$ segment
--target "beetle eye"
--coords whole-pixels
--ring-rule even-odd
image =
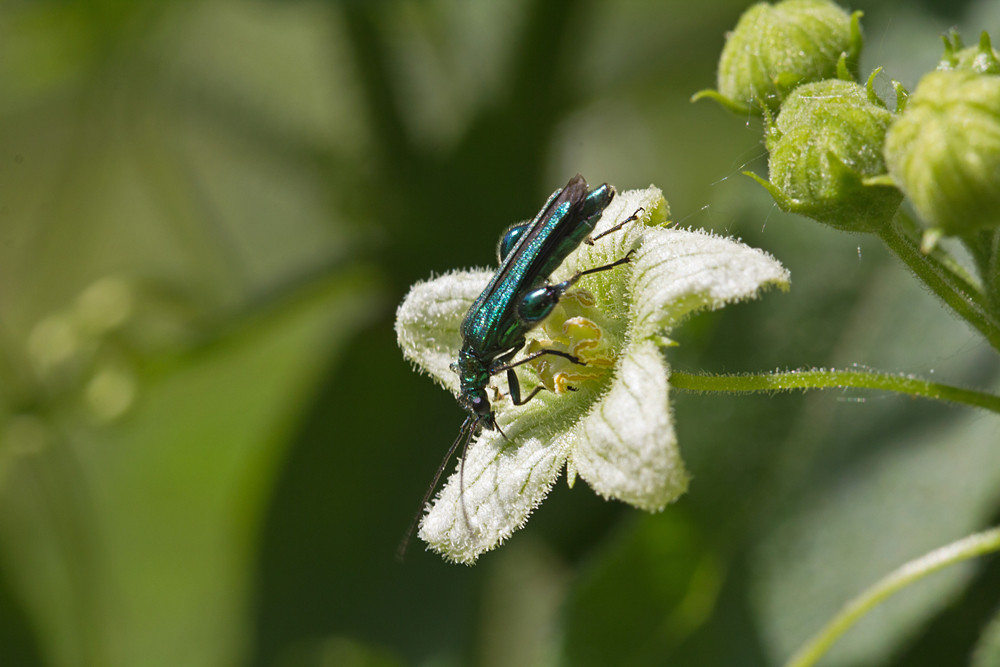
[[[477,415],[483,416],[487,414],[492,410],[489,401],[485,395],[473,395],[470,400],[470,403],[473,410]]]

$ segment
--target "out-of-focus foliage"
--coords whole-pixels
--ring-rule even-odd
[[[676,433],[692,479],[689,493],[665,513],[647,516],[560,482],[525,530],[471,568],[449,565],[414,545],[404,565],[392,560],[395,547],[462,417],[453,399],[404,363],[391,330],[393,308],[413,281],[453,268],[491,264],[498,232],[535,212],[546,194],[576,172],[621,189],[660,185],[678,222],[736,236],[775,255],[792,273],[792,292],[698,316],[676,331],[670,362],[684,371],[749,372],[804,366],[870,366],[967,386],[998,387],[998,360],[976,333],[960,325],[871,239],[848,235],[782,212],[740,170],[765,171],[762,127],[687,100],[711,83],[725,36],[749,2],[521,0],[352,2],[235,0],[10,0],[0,13],[0,664],[35,666],[229,665],[776,665],[858,590],[911,557],[997,520],[1000,422],[986,414],[889,396],[835,392],[765,396],[675,395]],[[995,659],[1000,563],[995,558],[930,579],[892,601],[845,637],[825,665],[942,665]],[[896,78],[910,88],[941,59],[939,33],[955,24],[968,39],[1000,28],[997,2],[862,2],[867,42],[859,71],[885,66],[878,92]]]
[[[662,515],[645,516],[609,549],[607,554],[582,572],[569,606],[571,614],[567,620],[565,651],[571,665],[605,665],[617,662],[647,664],[668,659],[673,651],[707,620],[713,609],[725,574],[719,557],[702,542],[695,526],[680,508],[671,508]]]
[[[322,6],[285,9],[262,4],[71,2],[6,5],[0,51],[0,218],[0,335],[2,339],[0,534],[6,577],[36,640],[38,660],[51,665],[220,665],[248,659],[254,562],[265,508],[292,435],[334,353],[386,304],[369,271],[349,267],[360,219],[348,215],[328,172],[340,161],[357,159],[363,141],[362,115],[350,107],[348,70],[337,58],[336,25]]]

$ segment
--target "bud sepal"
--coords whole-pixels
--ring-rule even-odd
[[[800,85],[837,77],[853,79],[857,73],[857,63],[863,42],[859,21],[862,11],[849,14],[829,0],[785,0],[774,5],[760,3],[749,8],[741,17],[736,27],[728,36],[720,58],[717,76],[717,90],[703,90],[691,99],[712,98],[729,110],[742,115],[762,115],[764,109],[774,112],[793,90]]]
[[[887,167],[894,180],[908,197],[922,222],[937,235],[965,236],[976,231],[1000,226],[1000,76],[977,73],[973,68],[957,68],[933,71],[925,75],[911,97],[905,112],[896,119],[887,131],[884,152]]]
[[[981,35],[979,45],[965,48],[959,34],[953,29],[950,34],[941,36],[944,42],[944,52],[937,70],[966,70],[981,74],[1000,74],[1000,55],[992,47],[989,35],[985,30]]]
[[[894,116],[875,95],[871,85],[876,69],[865,88],[853,82],[834,79],[800,86],[785,102],[776,121],[766,115],[767,129],[765,142],[769,151],[769,183],[751,173],[746,173],[766,188],[783,211],[801,214],[841,230],[857,232],[877,232],[892,218],[901,203],[902,193],[885,177],[886,169],[881,150],[885,133]]]

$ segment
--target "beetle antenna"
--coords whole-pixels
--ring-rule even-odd
[[[410,539],[424,512],[426,506],[438,483],[443,472],[462,439],[472,431],[474,422],[473,417],[469,415],[463,423],[458,436],[451,446],[438,468],[430,485],[427,490],[415,515],[396,550],[396,560],[403,562]],[[468,440],[466,440],[464,451],[468,448]],[[465,513],[464,498],[463,499],[463,514]]]
[[[492,413],[490,418],[492,423],[491,426],[492,429],[498,431],[505,440],[509,440],[509,439],[504,432],[499,426],[494,415]]]
[[[482,418],[481,417],[476,419],[474,427],[470,431],[469,436],[465,441],[459,467],[460,481],[460,502],[464,521],[467,527],[472,533],[472,528],[470,522],[464,495],[464,466],[469,446],[473,438],[473,436]]]

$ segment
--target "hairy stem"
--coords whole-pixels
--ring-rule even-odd
[[[786,663],[785,667],[811,667],[825,654],[837,639],[867,613],[893,594],[919,579],[953,564],[975,557],[1000,550],[1000,527],[972,535],[926,554],[901,566],[850,601],[813,637]]]
[[[1000,413],[1000,397],[988,393],[936,383],[912,377],[865,371],[823,370],[804,370],[775,373],[743,375],[702,375],[671,371],[670,382],[675,388],[697,391],[746,392],[776,391],[798,389],[844,388],[850,387],[894,392],[977,407]]]
[[[979,289],[958,275],[933,257],[923,254],[920,250],[919,244],[900,227],[903,220],[885,226],[880,236],[886,246],[904,262],[916,276],[961,317],[984,335],[994,349],[1000,351],[1000,323],[990,311],[988,301]]]
[[[994,313],[1000,312],[1000,229],[978,231],[963,237],[963,243],[975,262],[982,282],[984,295],[988,298],[989,305]]]

